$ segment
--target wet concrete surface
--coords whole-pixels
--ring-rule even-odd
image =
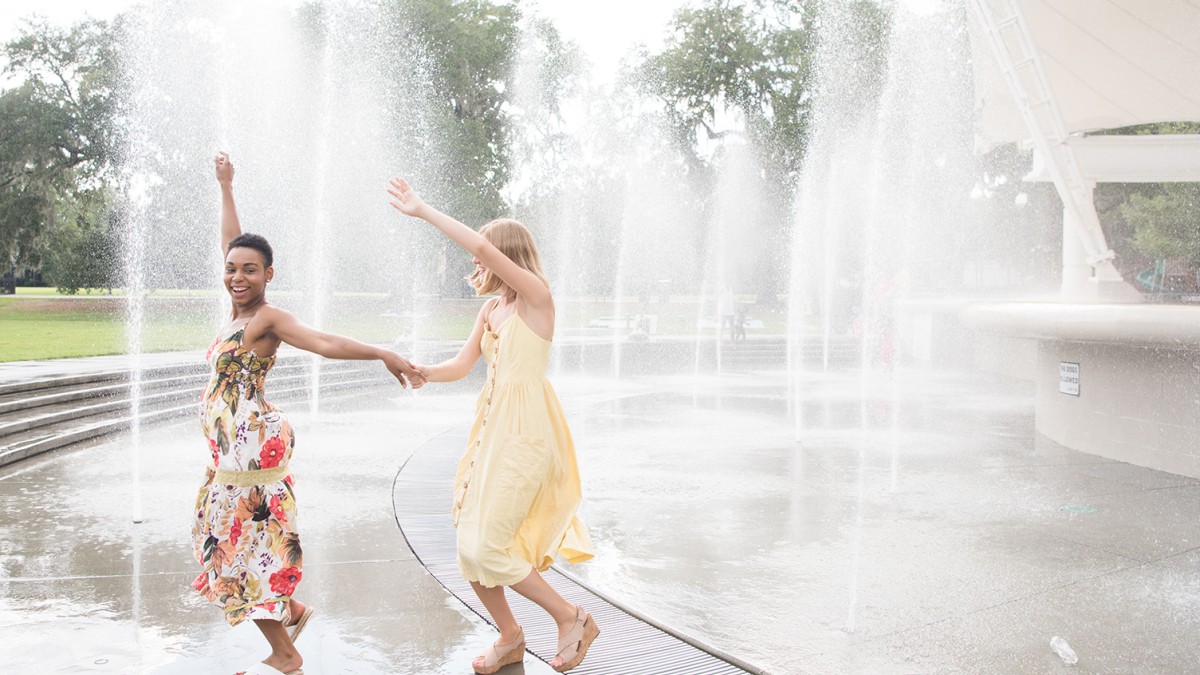
[[[580,570],[580,575],[653,616],[776,673],[1054,673],[1066,668],[1048,646],[1051,636],[1062,635],[1079,652],[1079,670],[1110,673],[1200,672],[1200,574],[1200,482],[1076,452],[1036,437],[1028,386],[951,374],[913,371],[895,374],[810,375],[801,382],[800,426],[783,396],[786,378],[764,374],[642,380],[647,393],[594,406],[575,416],[574,430],[588,448],[581,467],[589,497],[586,515],[599,549],[597,559]]]
[[[802,378],[798,407],[785,399],[786,377],[773,373],[631,378],[619,382],[568,376],[556,378],[577,443],[585,489],[583,513],[597,546],[597,559],[565,570],[664,622],[777,673],[1055,673],[1065,668],[1047,645],[1054,634],[1066,638],[1079,654],[1081,672],[1179,673],[1200,671],[1200,574],[1200,482],[1071,451],[1035,436],[1031,392],[1023,385],[948,373],[903,371],[894,375],[814,374]],[[20,463],[0,472],[0,657],[4,672],[233,673],[265,655],[263,640],[250,624],[232,629],[188,587],[196,573],[188,533],[206,451],[195,422],[145,429],[140,439],[142,524],[133,525],[130,434]],[[475,396],[462,388],[328,402],[315,417],[301,405],[287,411],[299,434],[295,467],[306,570],[298,596],[319,611],[299,643],[308,673],[470,673],[469,659],[495,637],[485,623],[449,597],[412,557],[396,527],[390,501],[392,479],[406,457],[428,439],[468,422]],[[523,672],[552,672],[529,656]]]
[[[202,601],[189,585],[199,570],[191,555],[189,534],[192,507],[203,476],[203,445],[198,423],[191,420],[140,432],[142,524],[134,524],[131,434],[29,460],[0,472],[0,672],[229,673],[244,669],[267,654],[264,640],[250,621],[230,630],[217,609]],[[318,610],[299,642],[305,673],[471,673],[470,659],[495,638],[494,631],[445,593],[412,556],[394,522],[390,489],[397,469],[412,451],[434,435],[462,423],[473,407],[473,395],[396,396],[356,398],[329,403],[315,417],[306,410],[287,410],[297,429],[298,445],[294,463],[306,567],[297,597]],[[554,672],[531,656],[524,666],[505,669],[504,674]]]

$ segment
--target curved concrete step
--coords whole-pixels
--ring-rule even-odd
[[[135,418],[132,408],[132,385],[129,372],[108,372],[92,376],[49,378],[32,382],[5,385],[2,390],[10,394],[32,394],[29,405],[14,405],[0,415],[0,467],[52,450],[130,428]],[[142,372],[147,384],[154,391],[140,395],[137,420],[144,425],[196,414],[198,399],[208,377],[207,369],[188,375],[178,375],[179,368],[169,368],[166,377],[156,377],[161,371]],[[319,385],[322,397],[354,395],[394,383],[390,375],[373,362],[330,361],[322,363]],[[271,374],[269,395],[272,400],[283,402],[307,398],[310,394],[312,378],[308,364],[279,365]]]
[[[119,411],[133,408],[132,386],[122,385],[114,389],[108,387],[61,393],[39,398],[48,401],[59,401],[0,414],[0,439],[13,434],[61,422]],[[207,380],[206,376],[201,378],[171,378],[178,381],[171,388],[153,387],[148,391],[143,390],[139,399],[142,410],[154,410],[184,401],[196,402]],[[272,376],[268,397],[275,398],[278,390],[284,392],[297,388],[305,388],[311,380],[310,372],[295,371],[292,375]],[[332,372],[321,372],[321,387],[343,381],[370,379],[372,374],[363,372],[362,368],[341,368]]]
[[[66,376],[0,384],[0,415],[19,410],[61,402],[121,393],[132,387],[132,371],[124,370],[92,374],[84,376]],[[143,392],[174,388],[196,382],[202,385],[209,378],[209,367],[205,364],[186,365],[142,370],[139,386]],[[278,376],[311,371],[311,364],[302,362],[284,362],[272,369],[272,382]],[[339,361],[322,361],[321,373],[330,373],[361,368],[363,362]]]
[[[133,370],[132,368],[121,368],[78,374],[34,378],[0,383],[0,401],[8,401],[25,397],[46,395],[57,390],[62,391],[77,388],[95,387],[127,382]],[[207,366],[201,362],[146,368],[142,370],[143,378],[152,377],[160,378],[207,373]]]
[[[70,382],[62,383],[48,383],[43,388],[32,391],[22,391],[11,393],[0,393],[0,416],[19,411],[94,398],[116,396],[127,393],[132,386],[125,373],[111,375],[109,380],[78,385]],[[208,377],[206,373],[199,372],[194,374],[144,379],[141,384],[141,389],[146,392],[162,389],[168,389],[203,381]]]

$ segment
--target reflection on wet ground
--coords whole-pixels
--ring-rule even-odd
[[[192,420],[143,431],[141,452],[143,524],[132,524],[129,436],[21,463],[0,473],[0,636],[0,663],[4,672],[233,673],[266,656],[265,642],[249,622],[230,630],[216,609],[202,601],[189,585],[196,574],[188,533],[196,491],[203,479],[202,439]],[[429,438],[468,419],[475,399],[467,394],[420,397],[398,396],[363,410],[364,398],[332,403],[315,418],[299,410],[288,412],[297,429],[296,480],[305,555],[304,577],[298,597],[319,609],[299,643],[308,675],[324,673],[470,673],[469,660],[495,638],[489,627],[450,598],[411,555],[396,527],[390,500],[392,479],[404,458]],[[504,674],[553,672],[532,658],[526,666],[506,669]]]
[[[942,373],[904,372],[893,375],[813,375],[803,379],[799,404],[787,402],[782,374],[639,378],[618,382],[577,378],[557,379],[576,438],[585,485],[584,513],[599,551],[596,560],[567,570],[654,617],[776,673],[1053,672],[1062,667],[1047,642],[1059,634],[1075,646],[1083,670],[1109,672],[1186,672],[1200,660],[1195,634],[1200,624],[1200,482],[1067,450],[1035,437],[1030,391],[1018,385]],[[193,422],[144,430],[140,452],[145,523],[131,523],[130,439],[122,437],[0,469],[0,663],[11,672],[232,673],[264,655],[262,639],[249,624],[232,630],[187,586],[196,573],[187,532],[206,452]],[[495,633],[446,594],[413,559],[396,528],[389,496],[396,469],[423,441],[469,421],[474,395],[435,392],[328,403],[317,416],[289,410],[298,430],[296,474],[306,558],[300,597],[319,608],[300,645],[308,673],[468,673],[470,659]],[[545,674],[549,667],[529,657],[524,671]]]
[[[1047,645],[1053,635],[1063,635],[1080,654],[1080,667],[1107,672],[1180,672],[1194,670],[1200,656],[1194,633],[1200,625],[1200,518],[1200,482],[1064,449],[1034,434],[1031,391],[1021,386],[938,373],[904,372],[894,375],[813,375],[802,383],[798,426],[782,395],[787,383],[766,375],[644,380],[648,393],[572,411],[575,433],[585,450],[582,469],[589,497],[586,515],[599,549],[596,560],[581,569],[581,576],[669,624],[704,638],[719,647],[780,673],[915,672],[1054,672],[1063,666]]]

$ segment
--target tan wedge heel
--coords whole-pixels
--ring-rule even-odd
[[[499,645],[494,643],[488,647],[483,654],[484,662],[482,666],[477,667],[472,664],[475,673],[482,675],[492,675],[507,665],[523,661],[526,646],[523,629],[519,629],[518,637],[512,642],[505,645]]]
[[[584,659],[588,650],[600,631],[591,615],[577,605],[576,620],[574,625],[558,643],[559,650],[555,657],[563,659],[563,664],[554,669],[559,672],[565,672],[578,666]]]

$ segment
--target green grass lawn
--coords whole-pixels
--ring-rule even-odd
[[[126,328],[122,311],[114,302],[68,301],[45,301],[5,298],[0,300],[0,362],[114,354],[127,352]],[[201,349],[208,344],[204,334],[210,331],[209,322],[195,318],[158,316],[148,322],[142,335],[144,351],[171,351]],[[84,302],[94,306],[81,306]]]
[[[0,298],[0,362],[119,354],[129,351],[123,299],[114,297],[96,298],[40,297],[36,295]],[[206,348],[222,322],[214,295],[181,295],[152,295],[146,302],[144,326],[141,336],[143,352],[200,350]],[[370,343],[391,343],[411,335],[414,317],[387,315],[381,294],[349,294],[335,297],[323,326],[326,331],[341,333]],[[418,331],[423,339],[463,338],[470,332],[478,305],[470,301],[451,301],[416,318]],[[290,309],[287,294],[272,294],[279,304]]]
[[[125,294],[123,289],[118,288],[112,289],[112,294],[110,295],[107,289],[80,289],[78,293],[74,295],[62,294],[58,293],[56,289],[52,287],[27,287],[17,286],[16,291],[16,297],[44,296],[67,297],[79,297],[83,298],[96,297],[109,297],[123,296]]]
[[[54,294],[54,289],[21,287],[16,296],[0,297],[0,362],[120,354],[128,351],[124,312],[126,300],[118,288],[112,296],[96,293],[72,296]],[[328,309],[323,329],[374,343],[403,343],[414,330],[423,340],[464,339],[470,332],[482,299],[428,299],[418,304],[415,314],[392,315],[389,297],[381,293],[335,293]],[[146,298],[142,350],[148,352],[200,350],[206,348],[220,324],[218,290],[182,290],[155,290]],[[621,314],[652,314],[658,317],[658,334],[690,334],[696,324],[699,298],[680,296],[664,301],[641,303],[631,298],[622,303]],[[611,329],[588,328],[594,318],[617,315],[615,304],[610,298],[583,298],[558,303],[559,330],[565,335],[611,333]],[[779,308],[760,307],[749,312],[750,318],[762,320],[766,328],[756,332],[782,334],[787,321]],[[305,298],[298,293],[272,291],[272,301],[306,318]]]

